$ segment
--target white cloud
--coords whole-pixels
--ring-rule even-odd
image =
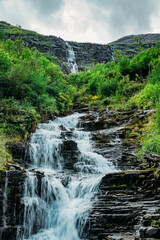
[[[158,5],[157,3],[157,13],[152,16],[151,19],[151,24],[152,32],[155,33],[159,33],[160,31],[160,1]]]
[[[1,7],[0,10],[1,20],[6,21],[14,25],[19,24],[24,28],[36,31],[42,34],[60,36],[66,40],[82,42],[92,42],[107,43],[125,35],[149,32],[159,32],[160,26],[159,4],[157,0],[83,0],[12,0],[0,0]]]

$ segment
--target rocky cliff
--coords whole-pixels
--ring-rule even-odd
[[[158,43],[160,42],[160,34],[141,34],[137,35],[131,35],[123,37],[109,44],[114,50],[121,50],[123,53],[127,55],[131,58],[135,56],[140,51],[146,50],[147,49],[153,46],[153,47]]]
[[[18,38],[22,39],[23,43],[24,44],[28,45],[30,48],[35,47],[41,52],[47,54],[51,56],[57,57],[60,61],[60,63],[64,72],[69,73],[70,71],[67,66],[68,49],[67,42],[62,39],[62,38],[54,36],[46,36],[30,31],[15,27],[5,22],[0,22],[0,29],[4,28],[6,32],[7,36],[7,38],[14,40],[18,37]],[[111,47],[107,45],[96,44],[90,43],[82,43],[68,42],[68,44],[72,46],[75,53],[76,62],[80,71],[85,70],[88,65],[96,64],[98,63],[111,61],[113,58],[113,51]]]
[[[8,240],[6,239],[14,240],[19,239],[18,235],[21,231],[23,222],[23,211],[22,200],[21,202],[24,192],[24,180],[25,176],[24,172],[20,169],[16,169],[12,166],[12,170],[6,171],[0,171],[0,239],[3,240]]]
[[[133,35],[124,37],[118,40],[108,44],[84,43],[72,42],[68,42],[68,44],[72,46],[74,51],[77,65],[78,65],[79,71],[88,69],[86,67],[99,63],[111,61],[114,59],[114,50],[120,50],[131,57],[135,56],[140,50],[140,48],[146,50],[146,49],[156,45],[160,40],[160,34],[142,34],[140,35]],[[0,22],[0,29],[5,29],[8,38],[15,40],[18,36],[18,38],[22,39],[23,43],[29,46],[30,48],[35,47],[41,52],[46,54],[49,57],[53,56],[58,58],[63,71],[66,73],[70,72],[69,68],[67,64],[68,52],[68,47],[66,41],[59,37],[53,36],[45,36],[32,31],[25,30],[21,28],[15,27],[5,22]]]
[[[87,131],[91,131],[94,142],[94,151],[100,154],[113,162],[119,169],[124,171],[108,174],[102,178],[99,188],[95,203],[90,210],[89,216],[84,234],[83,239],[94,240],[115,240],[119,239],[124,240],[131,240],[147,238],[159,239],[160,237],[159,219],[160,203],[160,177],[154,173],[155,169],[159,163],[160,157],[153,157],[149,155],[145,156],[146,161],[141,162],[134,153],[137,147],[135,136],[132,131],[136,127],[145,123],[154,110],[138,111],[134,110],[125,112],[95,109],[91,111],[87,108],[81,108],[77,105],[74,110],[80,112],[86,112],[87,114],[81,117],[80,127]],[[1,207],[0,230],[0,238],[4,240],[8,239],[13,240],[18,240],[17,234],[21,234],[23,213],[23,205],[21,200],[24,193],[24,183],[25,173],[22,168],[12,165],[8,165],[8,171],[2,171],[0,177],[0,203]],[[72,173],[74,164],[77,160],[79,153],[77,146],[72,140],[65,140],[64,145],[62,149],[62,153],[65,159],[66,168]],[[20,163],[20,159],[24,159],[25,148],[28,144],[18,143],[8,143],[7,146],[13,153],[13,158]],[[72,133],[67,131],[64,127],[63,132],[64,136],[69,137]],[[39,176],[40,183],[44,175],[40,172],[36,172]],[[68,180],[64,178],[64,183],[66,186]],[[28,157],[28,165],[30,160]]]
[[[113,49],[108,45],[97,44],[91,43],[82,43],[70,42],[68,43],[72,46],[75,53],[76,59],[77,65],[78,63],[79,70],[86,70],[87,68],[87,66],[99,64],[97,63],[105,63],[113,60]]]

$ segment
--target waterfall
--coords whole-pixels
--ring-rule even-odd
[[[8,173],[6,170],[5,183],[3,197],[3,227],[6,227],[7,224],[6,219],[6,212],[7,208],[8,194]]]
[[[79,120],[84,114],[75,113],[75,114],[57,119],[48,123],[39,124],[37,130],[32,136],[29,150],[31,165],[32,165],[28,172],[25,183],[25,191],[23,200],[24,206],[24,220],[23,224],[24,232],[22,239],[35,240],[80,240],[82,236],[84,237],[84,228],[88,218],[89,210],[92,206],[94,197],[97,192],[98,186],[102,177],[107,173],[116,171],[115,167],[106,159],[93,151],[93,142],[91,133],[85,131],[80,127]],[[71,159],[77,157],[76,161],[70,162],[72,169],[65,167],[67,159],[64,154],[64,151],[72,154]],[[73,149],[69,152],[68,148],[74,143],[75,151],[77,155],[74,156]]]
[[[67,50],[67,64],[71,71],[71,73],[77,73],[78,71],[78,65],[76,63],[75,54],[72,46],[70,45],[66,42]]]

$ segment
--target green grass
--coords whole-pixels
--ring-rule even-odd
[[[4,134],[3,130],[4,129],[0,128],[0,170],[5,169],[5,164],[8,162],[12,161],[12,157],[10,153],[7,150],[5,146],[5,144],[9,141],[15,140],[15,138],[10,137]]]

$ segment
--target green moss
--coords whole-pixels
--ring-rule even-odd
[[[139,175],[140,178],[145,178],[145,175]]]
[[[5,165],[6,163],[11,161],[12,160],[12,156],[11,155],[8,151],[5,146],[6,142],[10,141],[12,139],[13,141],[13,138],[11,138],[5,134],[3,129],[1,127],[0,129],[0,170],[5,169]]]
[[[156,220],[152,220],[151,225],[154,226],[160,227],[160,219]]]

